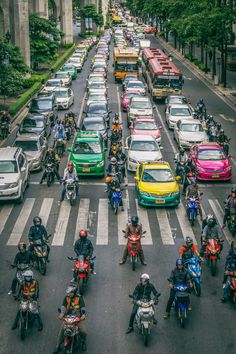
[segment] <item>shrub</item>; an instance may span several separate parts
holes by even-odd
[[[58,59],[55,63],[51,68],[51,72],[54,72],[58,70],[71,55],[74,51],[75,45],[74,43],[62,56],[58,58]]]

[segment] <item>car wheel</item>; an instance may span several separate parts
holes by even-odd
[[[29,187],[30,181],[30,174],[28,174],[28,177],[26,183],[25,189]]]
[[[23,188],[21,188],[21,192],[20,196],[16,201],[17,204],[21,204],[23,202],[24,198]]]

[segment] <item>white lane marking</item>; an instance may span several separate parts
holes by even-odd
[[[124,233],[121,231],[126,229],[126,227],[128,220],[128,216],[127,201],[128,200],[124,199],[123,200],[124,211],[122,213],[122,211],[118,213],[118,244],[121,245],[126,245],[127,241],[128,240],[124,238]]]
[[[165,125],[165,123],[158,109],[157,105],[155,105],[157,114],[162,124],[163,129],[169,141],[170,145],[171,146],[173,151],[176,155],[177,152],[177,149],[175,147],[173,143],[169,133]]]
[[[145,237],[141,240],[142,245],[152,245],[153,243],[150,229],[148,215],[147,210],[141,206],[138,205],[138,201],[139,200],[135,199],[136,204],[137,214],[141,223],[143,227],[143,231],[146,231]]]
[[[99,199],[98,212],[97,232],[96,244],[99,245],[108,245],[108,199]]]
[[[21,211],[17,219],[9,239],[7,243],[7,245],[14,246],[16,246],[19,242],[22,236],[28,219],[34,206],[35,198],[27,198],[24,203],[22,207]]]
[[[77,125],[79,125],[79,123],[80,123],[83,111],[85,100],[87,93],[86,91],[85,91],[82,101],[80,110],[77,122]]]
[[[0,234],[1,234],[10,215],[14,205],[6,205],[2,207],[0,214]]]
[[[82,199],[80,199],[80,201],[78,215],[76,223],[76,227],[74,239],[74,244],[76,241],[79,237],[79,231],[82,229],[87,230],[88,225],[89,211],[90,199],[86,198]]]
[[[160,229],[160,233],[162,241],[164,245],[173,245],[175,244],[168,218],[166,209],[156,209],[156,214]]]
[[[189,221],[187,217],[185,208],[182,202],[181,201],[179,205],[176,209],[176,212],[179,223],[182,233],[183,237],[185,238],[188,236],[192,238],[195,244],[197,244],[197,242],[195,236],[191,227],[189,223]]]
[[[229,121],[233,123],[235,122],[235,120],[231,118],[227,118],[224,114],[219,114],[220,117],[226,121]]]
[[[220,227],[223,223],[223,220],[224,214],[222,209],[218,201],[219,200],[213,199],[215,200],[209,200],[209,203],[215,215],[219,225]],[[233,238],[227,228],[226,228],[222,230],[228,243],[230,244],[232,242]]]
[[[61,205],[59,214],[56,226],[55,231],[52,242],[52,246],[63,246],[66,234],[67,225],[68,223],[71,209],[71,205],[66,201],[63,201]]]
[[[201,203],[202,216],[203,220],[205,219],[207,214],[206,213]],[[197,220],[199,224],[200,228],[201,230],[202,228],[202,222],[200,218],[199,213],[197,216]]]
[[[44,198],[39,214],[39,216],[42,220],[42,222],[44,225],[46,227],[51,210],[53,202],[53,198]]]

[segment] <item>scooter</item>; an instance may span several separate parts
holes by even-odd
[[[71,206],[75,203],[76,199],[76,186],[75,182],[76,183],[73,179],[69,178],[70,179],[67,179],[65,183],[66,183],[66,193],[65,193],[67,200],[69,200]]]
[[[206,249],[206,254],[205,256],[209,266],[210,266],[212,276],[216,276],[217,261],[221,252],[221,248],[220,243],[224,243],[223,242],[223,240],[220,240],[220,242],[218,240],[214,239],[209,239],[207,240]],[[205,242],[206,244],[206,241]]]
[[[193,288],[197,296],[201,296],[201,279],[202,273],[201,262],[200,258],[196,257],[194,257],[184,260],[184,264],[187,265],[187,268],[193,284]]]
[[[91,264],[89,259],[84,257],[83,255],[79,255],[81,256],[75,258],[71,257],[66,257],[70,260],[74,261],[74,265],[73,269],[74,275],[74,277],[76,273],[76,281],[78,284],[79,292],[82,296],[83,295],[91,272]],[[97,257],[95,256],[91,258],[92,261]]]
[[[48,250],[47,246],[48,240],[45,241],[44,242],[40,239],[39,239],[35,241],[33,245],[34,245],[34,254],[36,261],[37,267],[39,271],[42,275],[45,275],[46,273],[47,268]],[[50,235],[48,235],[48,239],[52,236]]]
[[[19,320],[20,336],[22,341],[26,338],[28,329],[31,324],[33,324],[34,321],[36,317],[39,313],[39,307],[37,301],[35,301],[31,299],[27,300],[28,299],[21,299],[19,306],[20,316]]]
[[[136,265],[139,259],[140,252],[141,246],[141,239],[146,232],[147,231],[143,231],[142,235],[133,234],[128,236],[128,241],[127,245],[128,251],[128,255],[130,259],[130,261],[132,265],[132,270],[135,271]],[[126,233],[125,230],[122,230],[123,233]],[[125,238],[127,237],[125,236],[124,236]]]
[[[189,197],[187,200],[187,215],[191,226],[194,226],[195,221],[197,217],[198,205],[199,201],[198,198],[194,197]]]
[[[175,295],[174,304],[177,314],[181,327],[183,328],[187,319],[188,308],[189,300],[189,294],[190,288],[188,284],[176,284],[175,286],[174,284]]]

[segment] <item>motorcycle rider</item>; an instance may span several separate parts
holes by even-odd
[[[181,246],[179,249],[179,258],[185,260],[191,258],[193,258],[195,254],[197,256],[195,257],[200,257],[199,250],[198,252],[198,247],[197,245],[193,243],[193,239],[191,237],[187,236],[185,240],[186,242],[186,244]]]
[[[179,175],[181,168],[181,166],[186,164],[188,160],[188,156],[183,148],[181,147],[179,151],[179,153],[177,153],[175,157],[176,167],[176,172],[175,170],[176,175]]]
[[[34,279],[33,272],[30,270],[26,270],[23,274],[23,279],[24,279],[19,290],[18,298],[21,300],[22,299],[37,301],[39,297],[39,287],[38,283],[39,282]],[[40,314],[38,313],[34,315],[38,322],[38,330],[42,332],[43,326],[43,325]],[[18,310],[17,313],[15,320],[12,326],[12,330],[16,329],[20,318],[20,310]]]
[[[152,300],[151,299],[151,295],[153,292],[154,298],[155,296],[154,301],[158,302],[158,296],[159,298],[160,294],[156,289],[152,283],[150,283],[150,278],[148,274],[142,274],[140,278],[140,282],[135,288],[133,293],[133,297],[134,301],[136,301],[144,299],[148,301]],[[129,324],[129,326],[126,332],[128,334],[132,332],[133,330],[133,325],[136,314],[139,306],[135,303],[134,304],[131,314]],[[157,322],[154,318],[154,324],[158,323]]]
[[[232,241],[231,244],[228,254],[226,258],[225,269],[226,267],[228,262],[232,259],[236,259],[236,241]]]
[[[203,99],[200,99],[197,104],[197,109],[198,113],[199,113],[201,114],[206,112],[206,106]]]
[[[5,111],[2,114],[2,115],[0,119],[0,123],[1,127],[3,123],[3,125],[6,125],[6,129],[7,129],[9,135],[9,129],[11,118],[9,112]]]
[[[221,300],[223,302],[225,302],[228,298],[230,294],[230,279],[232,275],[235,276],[236,276],[236,246],[233,240],[233,246],[231,243],[231,256],[227,259],[226,260],[224,276],[223,281],[223,296]],[[233,255],[232,251],[233,253],[234,251],[234,257]]]
[[[216,133],[217,139],[219,137],[221,130],[222,126],[221,123],[217,122],[216,125]]]
[[[94,249],[91,241],[87,238],[88,234],[88,232],[87,231],[82,229],[79,233],[79,239],[75,242],[74,247],[74,251],[78,257],[81,255],[85,256],[84,257],[89,259],[91,267],[91,271],[94,275],[95,274],[94,267],[94,262],[92,259],[93,251]],[[74,274],[74,278],[76,278],[76,274]]]
[[[218,142],[220,145],[224,143],[229,143],[230,140],[224,132],[223,128],[222,130],[221,128],[220,131],[218,138]]]
[[[176,266],[174,270],[172,270],[171,274],[169,280],[168,278],[169,283],[168,287],[170,288],[170,295],[167,304],[166,309],[166,313],[163,317],[165,318],[163,319],[168,319],[170,315],[170,313],[171,307],[175,298],[175,294],[174,285],[179,284],[189,284],[190,287],[192,287],[191,279],[189,274],[186,268],[184,267],[183,260],[179,258],[179,259],[176,260]],[[190,305],[190,301],[189,300],[188,307],[189,312],[191,309]]]
[[[221,252],[223,248],[222,241],[222,237],[223,237],[221,229],[217,223],[215,218],[213,217],[209,219],[207,224],[204,228],[202,234],[202,241],[203,241],[200,253],[200,254],[203,258],[205,252],[206,246],[206,242],[210,239],[214,239],[219,241],[221,248]]]
[[[134,234],[141,236],[142,236],[143,232],[141,223],[139,223],[139,219],[138,216],[132,216],[131,219],[131,223],[128,223],[126,227],[125,234],[125,238],[129,238],[127,237]],[[120,265],[125,264],[128,256],[128,244],[127,244],[124,250],[123,256],[121,262],[120,260]],[[147,265],[147,263],[145,261],[143,250],[141,244],[141,240],[140,242],[140,250],[139,255],[142,265]]]
[[[63,130],[64,132],[64,126],[61,121],[62,120],[57,120],[57,122],[54,127],[53,132],[55,133],[59,131],[59,130]]]
[[[33,260],[32,253],[27,250],[27,246],[25,242],[19,242],[18,245],[18,249],[19,251],[16,255],[13,262],[12,267],[16,268],[20,265],[23,264],[28,265],[30,266],[33,262]],[[14,297],[16,293],[17,279],[17,274],[18,268],[12,281],[11,289],[8,293],[8,295],[13,295]]]
[[[47,262],[49,262],[49,258],[50,248],[47,242],[48,238],[48,234],[46,229],[42,224],[42,220],[39,216],[35,216],[33,219],[33,224],[30,228],[28,236],[29,242],[30,242],[29,249],[28,249],[34,259],[34,244],[37,240],[41,240],[47,247]]]
[[[186,189],[186,193],[185,197],[187,201],[189,197],[190,198],[196,198],[198,202],[197,205],[198,210],[201,221],[202,219],[202,211],[200,203],[200,192],[198,187],[196,178],[192,178],[191,181],[190,185],[188,185]]]
[[[190,157],[189,156],[186,165],[185,163],[184,170],[183,187],[183,194],[185,194],[186,190],[186,189],[191,182],[192,177],[195,177],[196,173],[196,168],[192,161],[192,158]]]
[[[114,174],[118,174],[119,172],[119,168],[116,157],[112,157],[110,160],[110,162],[106,170],[107,171],[107,175],[110,176]]]
[[[60,202],[62,202],[64,199],[66,191],[66,181],[69,179],[73,179],[75,184],[76,190],[76,194],[78,197],[79,188],[79,184],[78,186],[79,180],[79,179],[74,169],[74,165],[73,162],[69,161],[67,164],[67,168],[65,170],[62,182],[63,182],[63,189],[62,189]]]
[[[46,168],[47,164],[52,164],[53,166],[54,173],[59,181],[61,181],[61,178],[58,171],[59,169],[59,165],[60,161],[59,156],[55,154],[54,150],[50,147],[49,147],[45,158],[44,165]],[[47,174],[45,169],[41,178],[40,183],[41,184],[43,183],[44,179],[45,179]]]
[[[69,124],[73,127],[75,128],[73,129],[77,129],[77,125],[75,120],[76,116],[74,112],[71,110],[69,110],[67,114],[68,116]]]
[[[222,229],[225,228],[227,220],[231,218],[230,217],[233,213],[235,216],[236,212],[236,194],[233,198],[233,196],[230,196],[227,200],[227,201],[225,205],[225,213],[224,215]],[[233,192],[232,194],[234,194]]]
[[[60,314],[58,318],[62,320],[65,315],[75,315],[79,317],[80,317],[81,321],[77,323],[78,328],[80,337],[82,344],[82,351],[86,351],[87,348],[86,343],[86,336],[87,338],[86,328],[84,323],[86,311],[85,310],[85,303],[83,297],[77,293],[77,286],[71,285],[66,289],[66,295],[62,303]],[[62,324],[58,334],[56,346],[53,352],[53,354],[57,354],[60,350],[60,346],[63,340],[64,328],[64,324]]]

